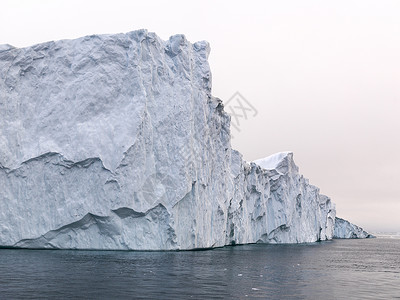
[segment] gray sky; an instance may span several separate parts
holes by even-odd
[[[184,33],[191,42],[206,40],[210,42],[212,50],[209,60],[213,74],[213,94],[226,102],[237,90],[257,109],[258,115],[241,121],[240,132],[234,132],[233,146],[244,154],[245,160],[253,160],[281,151],[292,150],[302,173],[336,203],[338,215],[373,231],[400,231],[400,1],[339,0],[333,1],[204,1],[111,1],[44,1],[2,1],[0,12],[0,44],[8,43],[20,47],[46,41],[78,37],[89,34],[126,32],[143,28],[156,32],[163,40],[176,33]]]

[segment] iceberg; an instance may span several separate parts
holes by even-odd
[[[143,250],[173,250],[220,247],[226,245],[253,243],[301,243],[329,240],[334,237],[336,210],[330,198],[320,194],[318,189],[299,173],[291,152],[284,152],[250,163],[244,161],[240,153],[231,148],[230,120],[221,100],[211,95],[211,74],[208,62],[210,47],[205,40],[192,44],[182,35],[176,35],[165,41],[144,29],[123,34],[86,36],[78,39],[44,43],[20,49],[7,45],[0,46],[0,246],[26,248]]]

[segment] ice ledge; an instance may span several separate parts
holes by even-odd
[[[363,230],[363,228],[351,223],[348,221],[341,218],[336,217],[335,219],[334,236],[333,238],[338,239],[350,239],[369,238],[373,238],[376,237]]]
[[[139,212],[127,207],[122,207],[111,211],[111,215],[101,216],[90,213],[86,214],[82,219],[55,230],[50,231],[40,237],[32,239],[24,239],[14,244],[11,248],[50,249],[80,249],[91,250],[95,249],[118,250],[157,250],[161,248],[167,250],[175,248],[175,233],[169,224],[170,222],[170,215],[163,204],[159,204],[143,213]],[[146,231],[146,234],[142,235],[136,228],[141,228]]]
[[[0,47],[0,52],[2,52],[10,50],[15,48],[14,46],[7,44],[1,44]]]

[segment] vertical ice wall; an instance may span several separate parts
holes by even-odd
[[[273,243],[289,243],[312,242],[332,238],[336,210],[329,198],[319,194],[319,190],[299,174],[291,153],[282,153],[257,164],[244,162],[239,152],[230,149],[230,118],[224,111],[221,101],[211,96],[211,74],[207,60],[210,48],[207,42],[189,43],[182,34],[163,41],[154,34],[141,30],[125,34],[88,36],[78,39],[44,43],[26,48],[0,47],[0,246],[44,248],[114,249],[187,249],[213,247],[230,244],[264,242]]]

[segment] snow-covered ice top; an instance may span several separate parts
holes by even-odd
[[[284,161],[287,156],[289,155],[293,155],[293,152],[289,151],[285,151],[287,152],[281,152],[274,154],[271,155],[264,158],[259,159],[252,161],[256,164],[267,170],[276,169],[282,161]]]

